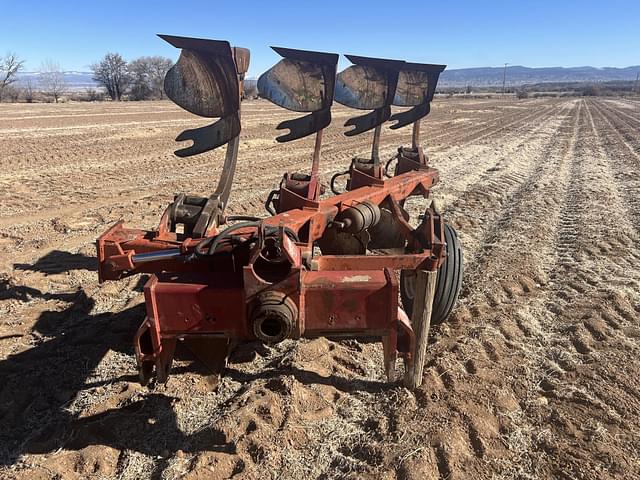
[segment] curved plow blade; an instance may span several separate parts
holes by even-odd
[[[378,108],[371,112],[361,116],[351,118],[346,121],[344,125],[345,127],[354,126],[354,128],[345,132],[345,136],[354,136],[363,133],[372,129],[379,125],[381,125],[391,117],[391,110],[389,106],[385,106]]]
[[[188,129],[184,131],[176,137],[176,141],[180,142],[192,140],[193,145],[174,151],[175,155],[183,158],[210,151],[223,145],[239,135],[241,130],[241,126],[240,119],[238,114],[233,114],[227,117],[223,117],[218,121],[210,125],[193,129]]]
[[[299,118],[282,122],[277,126],[277,130],[290,129],[289,133],[276,138],[280,143],[304,137],[320,130],[329,125],[331,120],[330,108],[333,102],[336,68],[338,58],[337,54],[299,50],[277,47],[271,47],[284,58],[259,77],[257,85],[260,95],[277,105],[296,112],[311,112],[310,114]]]
[[[163,35],[158,36],[182,51],[177,63],[167,72],[164,81],[164,87],[168,97],[182,108],[196,115],[209,118],[220,118],[220,120],[208,126],[187,130],[177,137],[177,141],[193,140],[193,145],[175,152],[180,158],[208,151],[223,145],[239,135],[240,131],[239,111],[240,107],[240,84],[249,65],[249,50],[241,48],[232,48],[228,42],[222,41]]]
[[[369,114],[349,119],[344,125],[356,127],[344,134],[350,136],[365,132],[383,123],[390,118],[390,107],[394,98],[400,69],[404,66],[404,61],[383,59],[350,55],[344,55],[354,64],[338,74],[336,88],[335,100],[348,107],[365,110],[375,110]]]
[[[394,106],[414,107],[407,111],[396,113],[390,119],[398,122],[390,127],[396,129],[410,124],[426,116],[430,111],[430,103],[433,98],[440,73],[447,67],[443,65],[425,64],[411,63],[405,63],[399,74],[398,82],[393,101]]]

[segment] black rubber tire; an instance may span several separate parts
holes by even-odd
[[[450,314],[454,307],[461,289],[464,269],[462,248],[455,229],[446,223],[444,227],[447,257],[439,269],[437,277],[431,322],[432,326],[443,323]],[[400,277],[400,287],[402,304],[407,315],[411,317],[413,307],[415,272],[408,270],[402,270]]]

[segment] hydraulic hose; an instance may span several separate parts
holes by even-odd
[[[245,221],[233,225],[221,232],[217,236],[205,238],[197,244],[194,250],[196,256],[205,257],[214,255],[220,243],[224,240],[230,237],[233,232],[244,228],[259,227],[260,221]],[[292,229],[285,227],[285,232],[293,241],[298,242],[300,241],[298,236]],[[270,233],[277,232],[278,227],[274,226],[265,226],[265,233],[269,234]],[[254,232],[250,238],[252,238],[255,234]]]
[[[347,170],[343,172],[339,172],[333,175],[330,181],[330,187],[333,193],[337,195],[338,195],[344,192],[342,192],[338,191],[335,185],[336,180],[340,177],[349,174],[349,170]]]
[[[256,222],[262,220],[262,218],[254,216],[240,215],[235,215],[231,216],[227,216],[226,219],[228,221],[247,221]]]

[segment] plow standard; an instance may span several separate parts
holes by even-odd
[[[185,345],[217,377],[224,368],[230,349],[239,342],[260,341],[270,343],[305,337],[375,337],[382,342],[388,380],[395,380],[397,358],[404,359],[406,385],[415,389],[421,382],[429,325],[444,321],[455,305],[462,278],[462,251],[454,229],[446,223],[430,200],[414,228],[403,205],[411,195],[429,199],[431,189],[438,181],[438,172],[429,165],[420,143],[420,121],[428,114],[442,66],[347,55],[352,65],[337,74],[338,54],[273,47],[283,59],[258,79],[259,95],[284,108],[306,114],[276,126],[289,132],[276,138],[283,143],[316,134],[310,172],[285,172],[279,187],[269,194],[264,205],[270,217],[225,216],[235,171],[241,127],[241,93],[250,58],[248,49],[230,46],[228,42],[161,35],[163,39],[182,51],[179,59],[164,79],[167,96],[177,104],[195,115],[219,119],[207,126],[185,131],[176,138],[193,144],[176,152],[181,157],[199,154],[227,145],[222,174],[214,193],[208,197],[178,193],[165,211],[156,230],[131,229],[118,222],[97,240],[100,282],[142,273],[152,274],[144,289],[147,314],[134,339],[142,383],[167,380],[178,341]],[[323,129],[330,124],[333,101],[368,112],[347,120],[348,136],[374,131],[370,158],[354,157],[348,169],[333,176],[329,185],[334,195],[329,197],[319,178]],[[391,128],[413,125],[411,147],[399,147],[397,155],[383,165],[378,152],[384,122],[395,121]],[[391,106],[409,107],[392,115]]]

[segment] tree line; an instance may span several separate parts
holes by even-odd
[[[107,53],[103,59],[91,65],[90,68],[93,74],[93,80],[105,89],[109,97],[115,101],[121,101],[126,94],[130,100],[164,99],[163,82],[165,75],[173,64],[172,60],[159,56],[144,56],[128,62],[119,53]]]
[[[171,59],[159,56],[144,56],[128,62],[118,53],[107,53],[100,61],[93,63],[90,67],[93,79],[114,102],[125,99],[137,100],[164,99],[163,83],[164,77],[173,64]],[[58,62],[47,60],[42,63],[36,82],[30,78],[20,82],[19,73],[24,70],[25,60],[14,53],[8,53],[0,58],[0,102],[4,100],[17,101],[21,98],[28,103],[33,102],[37,95],[44,96],[46,100],[57,102],[69,92],[64,73]],[[104,95],[93,89],[86,89],[86,100],[100,100]]]

